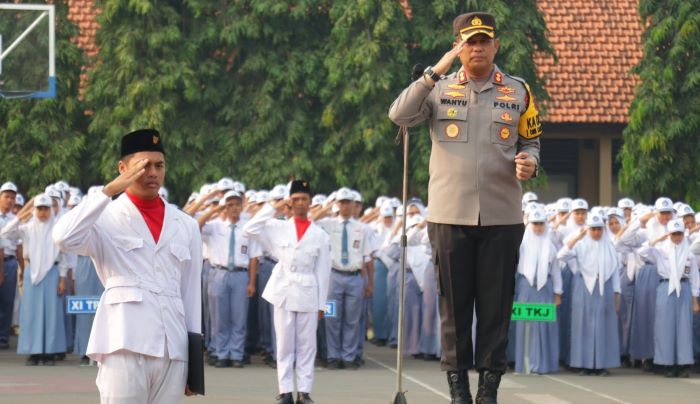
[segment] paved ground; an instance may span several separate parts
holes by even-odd
[[[593,403],[608,404],[617,403],[652,404],[665,403],[683,404],[700,403],[700,375],[694,374],[688,379],[669,379],[631,369],[613,370],[610,377],[583,377],[567,372],[546,376],[508,374],[504,378],[498,401],[505,404],[534,403],[542,404]],[[26,367],[23,358],[10,351],[0,351],[0,404],[79,404],[100,402],[95,385],[96,367],[80,367],[77,358],[72,356],[52,367]],[[320,404],[347,404],[392,403],[395,386],[395,350],[379,348],[369,345],[366,354],[366,366],[358,371],[317,369],[315,388],[312,397]],[[207,396],[186,399],[184,404],[211,403],[228,403],[262,404],[272,403],[276,390],[276,372],[260,363],[259,358],[254,358],[253,364],[243,369],[218,369],[206,367]],[[438,363],[407,359],[405,363],[405,388],[408,404],[449,403],[445,376],[439,369]]]

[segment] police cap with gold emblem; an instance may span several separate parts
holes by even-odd
[[[473,12],[471,13],[461,14],[454,19],[453,24],[453,31],[454,35],[462,40],[466,40],[477,34],[484,34],[491,38],[495,37],[496,26],[495,21],[495,17],[491,14],[483,12]]]
[[[121,142],[121,157],[122,157],[139,152],[160,152],[165,154],[161,139],[160,133],[154,129],[140,129],[124,135]]]
[[[297,193],[305,193],[311,195],[311,190],[309,182],[305,180],[295,180],[291,182],[290,186],[290,190],[289,194],[291,195]]]

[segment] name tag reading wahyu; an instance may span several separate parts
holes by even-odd
[[[67,304],[67,314],[95,314],[99,304],[100,296],[67,296],[66,302]]]
[[[552,322],[556,321],[556,304],[534,303],[528,303],[514,302],[513,305],[511,320],[516,321],[522,320],[529,321]]]

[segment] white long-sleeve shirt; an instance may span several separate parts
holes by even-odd
[[[169,357],[174,360],[187,361],[187,331],[201,333],[201,290],[202,242],[197,222],[174,206],[166,203],[163,226],[158,243],[155,242],[140,212],[125,194],[113,201],[101,191],[87,196],[77,207],[62,216],[54,228],[53,237],[62,250],[93,258],[98,276],[105,287],[95,318],[87,350],[88,356],[100,362],[105,355],[121,350],[157,357],[164,357],[166,345]]]

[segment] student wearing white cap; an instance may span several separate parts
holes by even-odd
[[[696,259],[690,250],[688,241],[685,236],[685,229],[682,219],[672,219],[667,226],[667,233],[657,239],[651,240],[640,249],[640,254],[657,265],[657,270],[661,280],[657,287],[654,328],[655,330],[654,363],[666,367],[665,377],[690,377],[686,367],[694,364],[693,349],[693,315],[699,313],[698,297],[700,293],[700,276]]]
[[[634,208],[635,204],[633,200],[629,198],[623,198],[618,201],[617,207],[621,209],[622,209],[624,216],[625,219],[628,223],[631,219],[632,209]]]
[[[562,291],[561,304],[559,305],[557,315],[559,327],[560,361],[564,366],[568,366],[570,353],[571,318],[572,294],[571,292],[573,277],[572,269],[567,262],[561,262]],[[551,231],[553,241],[556,247],[560,250],[571,238],[576,236],[584,228],[588,214],[588,204],[586,200],[578,198],[570,201],[570,209],[568,213],[562,215],[553,223]]]
[[[328,291],[331,261],[330,256],[331,248],[328,234],[309,220],[308,213],[311,200],[311,190],[308,181],[298,180],[291,182],[288,201],[280,200],[273,205],[267,204],[243,227],[245,232],[265,245],[265,249],[278,260],[272,276],[261,296],[274,305],[274,325],[277,337],[277,371],[279,394],[276,399],[277,404],[294,404],[293,395],[295,384],[297,388],[297,404],[313,404],[310,394],[312,390],[316,349],[317,320],[323,316]],[[276,213],[284,204],[291,204],[293,218],[284,221],[275,219]]]
[[[52,232],[56,220],[52,210],[52,199],[44,194],[39,194],[31,201],[11,220],[0,231],[0,237],[13,239],[22,238],[25,250],[25,255],[29,257],[24,273],[19,282],[19,287],[22,292],[20,311],[20,334],[17,349],[18,354],[30,354],[26,365],[36,365],[41,361],[45,365],[54,366],[57,353],[66,353],[66,347],[63,297],[67,287],[66,277],[68,269],[64,261],[64,256],[52,239]]]
[[[210,259],[213,270],[217,271],[213,278],[214,288],[220,288],[220,293],[216,293],[217,318],[212,325],[216,360],[215,367],[244,367],[249,298],[254,295],[255,291],[257,257],[262,255],[257,243],[251,240],[243,229],[244,222],[240,221],[243,207],[242,195],[233,189],[226,193],[219,203],[219,207],[208,211],[197,220],[201,228],[202,239],[211,243]],[[221,219],[208,220],[224,211],[225,217]]]
[[[609,375],[608,368],[620,367],[620,358],[617,311],[619,309],[620,289],[618,272],[620,263],[614,245],[605,234],[604,223],[600,216],[592,215],[587,218],[586,226],[576,236],[569,240],[558,254],[558,258],[568,262],[573,273],[572,290],[571,336],[569,365],[580,370],[580,375]]]
[[[79,205],[62,216],[54,228],[53,237],[62,250],[91,257],[105,289],[96,313],[86,355],[100,363],[96,382],[103,404],[118,403],[135,403],[168,404],[181,402],[183,395],[193,394],[187,387],[187,332],[201,333],[201,236],[196,222],[173,205],[165,203],[157,194],[166,174],[165,153],[160,133],[153,129],[141,129],[125,135],[122,139],[119,169],[120,175],[101,190],[88,195]]]
[[[374,226],[375,236],[378,247],[374,260],[374,289],[372,299],[372,314],[374,338],[372,342],[376,345],[381,346],[386,345],[388,338],[388,320],[387,316],[388,312],[388,275],[390,266],[395,265],[395,261],[390,256],[388,250],[391,240],[391,233],[394,223],[394,209],[390,201],[386,201],[380,206],[379,213],[379,218]]]
[[[9,240],[0,238],[0,285],[0,349],[9,349],[9,339],[12,322],[14,304],[16,291],[18,262],[16,257],[16,253],[18,240]],[[18,192],[16,185],[11,182],[5,182],[0,188],[0,229],[15,217],[13,210]]]
[[[342,188],[336,192],[336,205],[339,210],[339,216],[335,218],[324,218],[314,222],[330,235],[332,269],[328,297],[328,301],[336,301],[336,317],[325,319],[329,369],[338,369],[342,368],[357,369],[359,365],[356,361],[361,314],[365,297],[371,296],[372,278],[365,287],[366,272],[365,257],[371,256],[371,247],[365,226],[353,217],[355,196],[350,189]],[[318,213],[322,214],[327,208]]]
[[[561,301],[562,288],[560,266],[557,258],[557,251],[551,240],[545,214],[542,210],[533,210],[528,216],[528,222],[520,249],[518,268],[516,279],[516,292],[515,301],[525,303],[542,303],[559,305]],[[557,324],[553,322],[542,322],[518,321],[515,325],[516,330],[515,345],[515,371],[519,373],[536,373],[541,374],[557,372],[559,365],[559,333]]]

